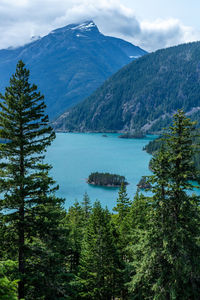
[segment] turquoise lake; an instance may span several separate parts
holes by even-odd
[[[151,140],[156,136],[148,136],[143,139],[124,139],[118,138],[118,134],[107,134],[107,137],[103,137],[101,133],[57,133],[56,138],[48,150],[46,156],[47,160],[52,166],[51,174],[60,186],[57,195],[66,199],[65,206],[67,208],[74,204],[75,199],[81,202],[86,191],[90,198],[92,203],[97,199],[100,201],[103,207],[107,206],[110,211],[115,206],[118,193],[118,188],[110,188],[87,185],[86,180],[90,173],[96,171],[114,173],[125,176],[129,184],[127,188],[128,195],[132,200],[137,189],[137,185],[142,175],[150,175],[148,164],[151,156],[141,149]]]

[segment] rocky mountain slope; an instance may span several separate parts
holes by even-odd
[[[145,132],[156,132],[169,124],[172,115],[177,109],[183,108],[187,115],[200,120],[200,42],[195,42],[157,51],[153,53],[146,55],[134,61],[120,70],[109,79],[86,100],[66,112],[59,117],[54,124],[56,130],[67,131],[136,131],[141,130]]]
[[[121,39],[105,36],[100,33],[93,21],[88,21],[81,24],[72,24],[62,28],[53,31],[48,35],[22,47],[14,49],[0,50],[0,91],[3,92],[5,87],[9,84],[9,79],[12,73],[14,73],[16,66],[18,60],[22,59],[30,70],[32,81],[37,84],[43,95],[44,93],[47,106],[47,111],[51,119],[65,111],[69,107],[79,102],[88,96],[110,76],[122,67],[130,62],[136,57],[146,54],[145,51]]]

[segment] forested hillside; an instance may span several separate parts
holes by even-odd
[[[194,152],[192,158],[194,164],[198,171],[200,172],[200,157],[199,153],[200,137],[200,131],[199,129],[195,131],[192,138],[192,145],[194,149]],[[156,139],[152,141],[151,141],[145,146],[143,150],[152,155],[153,155],[161,149],[164,144],[165,139],[163,138],[165,137],[160,137]],[[151,166],[151,162],[150,160],[150,164]],[[200,173],[199,176],[200,178]]]
[[[199,121],[200,117],[200,42],[185,44],[161,50],[155,52],[144,56],[126,66],[110,78],[86,100],[69,110],[58,118],[54,124],[56,130],[67,131],[126,131],[130,132],[134,131],[155,132],[159,131],[170,123],[173,113],[180,108],[184,109],[187,115]]]

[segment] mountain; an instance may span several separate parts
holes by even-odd
[[[157,51],[146,55],[134,61],[120,70],[110,78],[88,98],[63,114],[58,118],[54,124],[56,130],[77,131],[136,131],[141,130],[145,132],[156,132],[168,125],[174,112],[179,108],[183,108],[188,115],[200,120],[200,42],[185,44]]]
[[[17,61],[21,59],[26,63],[28,68],[31,70],[30,74],[33,82],[38,85],[41,93],[45,95],[45,100],[47,104],[47,111],[51,119],[59,115],[69,107],[79,102],[88,96],[108,78],[123,66],[129,63],[136,57],[146,54],[145,51],[121,39],[105,36],[100,33],[93,21],[88,21],[81,24],[72,24],[53,31],[48,35],[38,39],[33,38],[31,43],[15,49],[0,50],[0,91],[3,92],[5,87],[9,84],[9,78],[15,71]]]

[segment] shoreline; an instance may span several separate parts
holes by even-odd
[[[86,180],[86,183],[90,185],[102,187],[107,187],[120,188],[121,187],[121,183],[120,185],[110,185],[112,184],[104,185],[97,184],[94,182],[88,182],[87,178]],[[124,181],[125,186],[129,185],[129,183],[125,182]]]
[[[76,130],[72,131],[68,130],[55,130],[55,133],[77,133],[75,134],[80,133],[85,134],[92,133],[90,134],[94,133],[99,134],[97,133],[102,134],[119,134],[123,135],[128,133],[127,132],[121,131],[119,130],[118,132],[117,130],[109,131],[104,130],[100,131],[80,131]],[[148,136],[154,136],[154,135],[158,136],[161,134],[158,132],[149,132],[145,133],[145,136],[140,138],[136,137],[130,139],[143,139],[147,137]],[[127,139],[129,138],[124,138]]]

